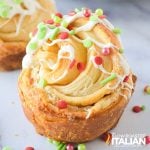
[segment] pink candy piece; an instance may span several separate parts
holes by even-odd
[[[91,15],[91,10],[89,9],[85,9],[83,13],[85,17],[90,17]]]
[[[110,48],[107,47],[102,49],[102,54],[105,56],[109,55],[111,52]]]
[[[74,150],[74,145],[72,144],[67,144],[66,150]]]
[[[70,35],[66,32],[61,32],[59,36],[60,39],[67,39],[69,36]]]

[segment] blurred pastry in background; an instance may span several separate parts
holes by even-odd
[[[29,33],[34,30],[38,23],[45,19],[50,17],[51,13],[55,13],[55,6],[53,1],[51,0],[1,0],[0,3],[0,70],[2,71],[7,70],[11,70],[21,68],[21,62],[23,57],[25,53],[26,46],[29,40]]]

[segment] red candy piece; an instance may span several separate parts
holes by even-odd
[[[53,24],[55,22],[51,19],[47,20],[44,22],[48,24]]]
[[[145,138],[146,144],[150,144],[150,136],[146,136]]]
[[[60,39],[67,39],[69,36],[70,35],[66,32],[61,32],[59,36]]]
[[[61,18],[64,16],[62,14],[58,12],[59,13],[54,14],[57,16]]]
[[[141,107],[139,106],[134,106],[132,109],[133,112],[138,113],[142,111]]]
[[[83,13],[85,17],[90,17],[91,16],[91,12],[90,9],[85,9]]]
[[[112,139],[112,134],[107,132],[105,133],[101,136],[101,138],[105,143],[110,144]]]
[[[77,65],[77,69],[81,72],[85,69],[85,65],[81,62],[80,61]]]
[[[94,58],[94,60],[97,65],[101,65],[103,63],[103,59],[101,57],[97,56]]]
[[[71,63],[70,62],[69,68],[72,69],[76,62],[75,58]]]
[[[58,27],[60,26],[60,23],[56,23],[55,26]]]
[[[105,56],[109,55],[111,52],[110,48],[107,47],[102,49],[102,54]]]
[[[36,27],[32,32],[32,36],[35,36],[38,30]]]
[[[129,80],[129,76],[126,76],[123,81],[123,82],[127,82]]]
[[[67,144],[66,150],[74,150],[74,145],[72,144]]]
[[[34,150],[34,148],[32,147],[26,147],[25,150]]]
[[[67,28],[70,30],[74,29],[73,28],[73,27],[70,23],[70,26],[69,24]]]
[[[73,16],[77,13],[75,11],[71,11],[71,13],[70,11],[68,15],[71,16]]]
[[[105,19],[106,17],[106,15],[102,15],[98,17],[101,19]]]
[[[57,103],[57,107],[60,109],[68,108],[67,107],[67,102],[63,100],[59,100]]]

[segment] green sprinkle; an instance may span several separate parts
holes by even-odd
[[[142,112],[143,111],[147,108],[143,105],[141,107]]]
[[[123,47],[122,49],[121,47],[119,50],[120,53],[123,53],[124,51]]]
[[[76,7],[74,11],[77,13],[81,11],[77,8]]]
[[[103,15],[103,10],[102,9],[98,9],[95,11],[96,15],[101,16]]]
[[[69,35],[74,35],[75,34],[75,30],[71,30],[69,33],[71,34]]]
[[[31,50],[35,50],[38,46],[39,45],[35,42],[31,42],[30,44],[29,42],[29,47]]]
[[[62,26],[66,28],[68,25],[68,24],[64,19],[61,23],[61,27]]]
[[[90,19],[90,21],[98,21],[98,17],[96,16],[91,16]]]
[[[56,16],[54,16],[53,19],[55,23],[60,23],[62,20],[60,17]]]
[[[40,40],[44,39],[45,35],[46,37],[47,29],[45,28],[42,29],[44,30],[39,30],[37,36],[39,40]]]
[[[53,143],[53,140],[48,138],[49,139],[47,139],[49,143]]]
[[[3,150],[11,150],[13,149],[8,146],[6,146],[1,149]]]
[[[78,144],[78,150],[86,150],[86,148],[85,144]]]
[[[54,25],[48,25],[49,28],[52,29],[56,28],[56,26]]]
[[[100,85],[103,86],[109,82],[117,77],[115,73],[112,73],[110,76],[100,82]]]
[[[148,84],[146,87],[145,85],[144,91],[146,94],[150,95],[150,86]]]
[[[24,1],[21,0],[13,0],[16,4],[20,4]]]
[[[66,150],[66,144],[62,143],[61,143],[57,146],[57,150]]]
[[[4,18],[8,18],[10,10],[11,10],[11,7],[9,6],[3,2],[1,2],[0,5],[0,17]]]
[[[57,146],[58,146],[63,143],[56,141],[54,139],[52,143]]]
[[[43,88],[47,85],[47,81],[45,79],[41,78],[40,79],[38,83],[38,87]]]
[[[93,45],[93,42],[91,40],[87,39],[86,38],[83,42],[84,47],[89,48]]]
[[[49,38],[52,42],[58,34],[60,30],[58,29],[60,28],[57,28],[53,29],[53,31]]]
[[[112,31],[116,34],[121,34],[121,29],[119,28],[114,28]]]

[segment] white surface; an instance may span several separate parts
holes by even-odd
[[[150,0],[131,0],[127,1],[123,0],[104,0],[100,1],[88,0],[56,0],[58,3],[58,8],[60,11],[67,12],[72,8],[80,6],[81,7],[86,6],[94,8],[99,7],[104,8],[110,19],[114,24],[122,28],[123,32],[122,37],[125,49],[125,54],[128,59],[130,65],[138,78],[136,87],[135,92],[130,102],[117,126],[113,131],[118,134],[121,133],[137,134],[141,133],[143,134],[150,135],[150,95],[143,95],[143,88],[146,84],[150,84],[150,71],[149,67],[150,63],[150,49],[149,51],[150,32],[149,27],[150,23],[150,19],[148,20],[150,13]],[[12,72],[4,73],[0,73],[0,150],[2,146],[8,145],[14,149],[12,150],[24,150],[25,147],[29,145],[33,146],[37,150],[55,150],[55,146],[49,144],[45,138],[35,133],[35,131],[33,127],[28,121],[24,115],[21,107],[17,90],[17,78],[19,74],[19,71],[14,71]],[[97,139],[97,140],[87,143],[87,150],[104,150],[115,149],[120,150],[125,149],[127,150],[132,149],[131,147],[123,148],[116,148],[108,145],[101,141],[102,140]],[[136,114],[131,111],[131,110],[133,105],[146,105],[146,111]],[[142,146],[141,148],[132,148],[136,149],[149,150],[150,146]]]

